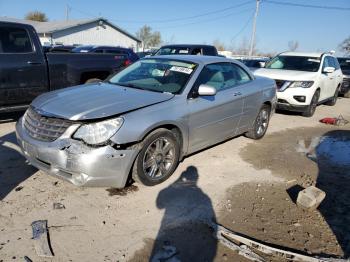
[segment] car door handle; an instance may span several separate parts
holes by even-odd
[[[27,64],[32,65],[36,65],[43,64],[41,62],[31,61],[27,61]]]
[[[240,92],[236,92],[235,91],[234,96],[239,96],[243,94]]]

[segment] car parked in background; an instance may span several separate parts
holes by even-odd
[[[148,51],[136,52],[136,53],[140,59],[141,58],[142,58],[154,55],[157,50],[155,51]]]
[[[301,112],[304,117],[311,117],[314,113],[318,104],[325,103],[331,106],[335,105],[338,97],[343,77],[338,61],[331,53],[314,53],[292,52],[285,52],[278,55],[269,61],[264,68],[258,69],[254,72],[255,75],[268,77],[275,80],[278,88],[277,93],[278,102],[277,109],[287,110]]]
[[[261,58],[251,59],[247,58],[246,60],[245,58],[241,60],[249,69],[254,71],[255,70],[259,68],[261,68],[265,67],[266,62],[269,61],[269,58]]]
[[[55,46],[48,47],[47,50],[49,52],[70,52],[75,48],[78,46],[68,45],[53,45]]]
[[[158,184],[167,179],[173,173],[181,159],[190,154],[242,133],[253,139],[261,139],[267,130],[270,117],[275,108],[276,100],[276,91],[275,82],[271,79],[253,76],[247,67],[237,61],[219,57],[199,56],[173,56],[155,56],[139,60],[105,82],[90,84],[58,90],[38,97],[16,125],[18,142],[24,155],[32,165],[54,176],[62,178],[80,186],[93,186],[124,187],[131,173],[133,179],[149,186]]]
[[[199,55],[214,56],[218,56],[218,52],[215,46],[207,45],[187,44],[178,44],[174,45],[166,45],[161,47],[155,54],[156,55]]]
[[[341,87],[340,94],[344,95],[344,97],[349,98],[350,98],[350,57],[338,57],[338,59],[343,75],[343,83]]]
[[[61,52],[45,52],[35,31],[31,25],[18,23],[4,22],[0,22],[0,112],[13,111],[17,111],[26,109],[33,99],[42,93],[69,86],[76,85],[91,81],[104,80],[111,74],[119,71],[127,65],[128,58],[124,55],[106,54],[84,54]]]
[[[128,57],[129,63],[130,64],[138,60],[139,58],[135,52],[131,49],[122,47],[106,46],[86,45],[84,46],[79,46],[71,50],[74,53],[93,53],[108,54],[125,55]]]

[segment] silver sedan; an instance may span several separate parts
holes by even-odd
[[[133,64],[104,82],[88,84],[47,93],[36,98],[16,126],[18,142],[24,155],[32,165],[51,175],[62,178],[80,186],[102,186],[123,187],[130,178],[146,185],[155,185],[167,179],[175,170],[179,161],[187,155],[241,134],[254,139],[259,139],[263,137],[267,129],[270,117],[276,106],[276,93],[275,82],[267,78],[254,77],[246,67],[237,61],[220,57],[198,56],[162,56],[143,59]]]

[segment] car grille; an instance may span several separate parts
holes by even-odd
[[[284,80],[275,80],[277,87],[278,90],[281,89],[281,88],[285,82]]]
[[[46,142],[51,142],[55,140],[61,136],[71,124],[71,122],[67,120],[60,119],[41,115],[32,108],[30,107],[26,112],[24,118],[24,126],[27,133],[34,139]]]

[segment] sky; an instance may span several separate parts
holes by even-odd
[[[0,0],[0,16],[4,16],[16,18],[23,18],[28,11],[38,10],[44,12],[50,20],[66,20],[66,7],[69,6],[69,19],[76,19],[102,17],[106,18],[118,26],[134,34],[141,27],[146,24],[161,32],[162,40],[167,43],[202,43],[211,44],[217,39],[228,47],[239,47],[244,43],[248,44],[251,36],[253,23],[253,16],[256,4],[255,0],[156,0],[152,1],[136,0],[131,1],[123,0],[104,0],[98,1],[76,0],[61,0],[57,1],[39,0]],[[323,51],[338,50],[338,45],[346,38],[350,36],[350,0],[271,0],[261,0],[259,13],[257,18],[256,37],[257,49],[262,52],[281,52],[287,50],[289,41],[298,41],[299,45],[298,51]],[[321,8],[311,8],[277,4],[271,2],[275,2],[340,7],[339,9]]]

